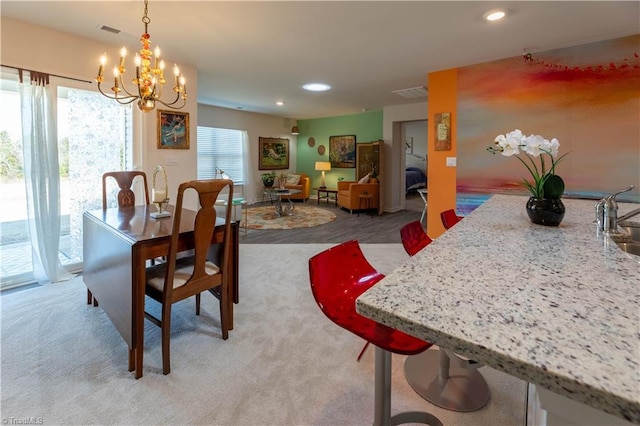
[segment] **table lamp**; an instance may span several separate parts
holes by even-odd
[[[315,170],[323,172],[322,173],[322,175],[320,188],[326,188],[325,181],[325,171],[330,171],[331,169],[331,162],[318,161],[316,162],[315,163]]]

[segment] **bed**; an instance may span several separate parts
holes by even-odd
[[[426,169],[426,158],[424,157],[413,154],[406,154],[406,167],[405,171],[406,183],[405,189],[406,193],[417,190],[417,189],[426,187],[427,178],[425,173]]]

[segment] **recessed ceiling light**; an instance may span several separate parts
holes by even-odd
[[[305,90],[312,91],[326,91],[331,89],[331,86],[326,84],[320,83],[309,83],[302,86]]]
[[[281,106],[282,106],[286,103],[285,102],[281,100],[277,100],[276,103],[276,105]]]
[[[506,13],[502,10],[493,10],[488,12],[483,15],[485,20],[490,21],[496,21],[501,19],[505,17]]]

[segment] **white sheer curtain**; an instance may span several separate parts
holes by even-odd
[[[242,145],[243,156],[244,184],[245,188],[244,193],[244,197],[248,204],[254,204],[256,201],[256,184],[253,175],[253,162],[251,156],[251,148],[248,133],[247,131],[242,131]]]
[[[49,76],[45,74],[30,72],[30,81],[24,82],[22,72],[20,76],[20,95],[21,101],[24,168],[27,199],[29,229],[32,246],[32,257],[34,276],[38,282],[56,282],[70,279],[74,276],[66,272],[59,261],[58,255],[61,223],[60,218],[60,186],[57,135],[53,98],[49,84]]]

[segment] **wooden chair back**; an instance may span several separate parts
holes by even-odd
[[[182,183],[179,187],[176,201],[170,245],[168,256],[163,297],[163,303],[173,303],[216,287],[222,286],[217,293],[224,298],[227,293],[229,271],[225,270],[224,266],[231,253],[231,220],[233,189],[233,181],[226,179],[213,179],[211,180],[195,180]],[[193,233],[194,245],[192,261],[193,265],[193,271],[184,284],[174,288],[176,264],[179,250],[179,239],[184,193],[191,188],[197,192],[200,205],[196,213]],[[222,245],[222,260],[214,262],[220,272],[211,274],[208,270],[212,262],[207,262],[210,247],[217,220],[217,213],[215,209],[215,203],[221,191],[228,186],[224,223],[224,241]],[[227,303],[221,303],[221,308],[225,310],[221,315],[222,321],[226,323],[227,314],[226,309]],[[227,329],[223,324],[223,335]]]
[[[149,205],[149,194],[146,174],[141,171],[114,171],[114,172],[105,172],[102,177],[102,203],[103,209],[108,208],[107,199],[107,180],[110,176],[115,179],[119,188],[120,188],[117,197],[118,207],[128,207],[135,206],[135,195],[132,189],[133,181],[136,176],[141,176],[143,180],[145,197],[145,203]]]
[[[115,179],[119,188],[120,188],[117,197],[118,207],[128,207],[135,206],[135,195],[132,189],[133,181],[136,176],[141,176],[143,180],[146,204],[149,204],[149,197],[147,181],[145,172],[139,171],[114,171],[114,172],[105,172],[102,177],[102,208],[106,210],[109,206],[107,202],[107,180],[110,176]],[[93,304],[94,306],[98,306],[98,301],[94,299],[91,291],[87,289],[87,304]]]

